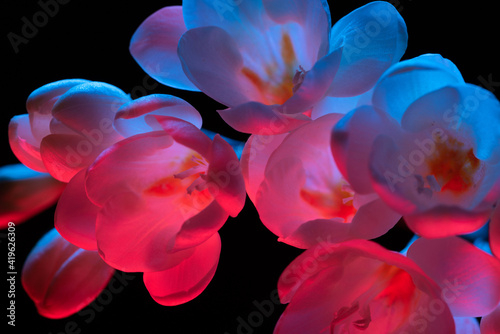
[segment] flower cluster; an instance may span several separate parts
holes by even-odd
[[[0,170],[9,186],[5,197],[14,209],[1,215],[4,221],[28,219],[58,199],[53,229],[39,241],[29,256],[22,273],[23,286],[41,315],[55,319],[69,316],[89,304],[106,285],[115,271],[142,272],[145,286],[154,300],[167,307],[186,303],[201,294],[215,274],[222,248],[218,231],[228,218],[240,214],[247,194],[265,226],[282,242],[305,251],[284,270],[277,285],[281,303],[289,303],[275,328],[274,334],[351,333],[500,333],[500,219],[500,103],[489,90],[466,83],[455,64],[435,53],[401,61],[408,41],[405,22],[397,10],[388,2],[376,1],[359,8],[332,25],[327,2],[320,0],[245,0],[223,11],[215,0],[184,0],[182,6],[168,6],[147,17],[131,38],[130,53],[149,76],[170,87],[201,92],[228,107],[217,114],[236,131],[250,134],[240,156],[221,135],[207,136],[200,113],[181,98],[159,94],[134,99],[113,85],[80,79],[61,80],[36,89],[27,100],[27,114],[14,117],[9,124],[9,140],[13,152],[24,165],[38,172],[27,171],[22,167]],[[373,241],[402,221],[416,236],[401,253],[389,251]],[[489,221],[489,252],[460,237],[485,227]]]

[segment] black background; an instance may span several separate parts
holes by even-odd
[[[3,324],[10,333],[167,333],[171,334],[212,333],[271,333],[284,307],[275,305],[273,312],[260,318],[256,304],[270,300],[281,272],[301,251],[276,241],[276,237],[261,224],[251,203],[247,199],[247,204],[238,218],[229,220],[221,230],[222,252],[217,273],[205,292],[193,301],[177,307],[165,307],[153,302],[143,284],[141,274],[127,274],[131,278],[121,292],[108,294],[110,300],[102,296],[94,305],[99,311],[90,320],[89,312],[60,320],[46,319],[38,315],[34,306],[22,289],[18,279],[16,295],[16,327],[7,326],[7,288],[0,296]],[[215,111],[223,107],[200,93],[183,92],[154,83],[135,62],[128,51],[130,37],[145,18],[163,6],[180,3],[180,1],[124,1],[72,0],[60,6],[57,14],[50,18],[26,44],[20,44],[17,54],[6,36],[11,32],[20,35],[24,16],[30,21],[41,8],[37,1],[4,1],[1,11],[2,37],[2,59],[0,130],[0,165],[18,162],[8,146],[7,127],[9,119],[17,114],[26,113],[25,102],[31,91],[47,83],[68,78],[82,78],[110,83],[137,97],[153,93],[173,94],[185,99],[199,110],[204,120],[204,127],[227,136],[244,140],[246,136],[235,132],[225,125]],[[404,60],[425,53],[439,53],[450,59],[458,66],[467,82],[481,84],[480,77],[500,82],[500,72],[496,62],[499,58],[497,31],[498,18],[492,2],[425,1],[421,0],[400,0],[398,7],[407,24],[409,35],[409,46]],[[19,271],[28,253],[40,237],[53,226],[53,209],[52,209],[16,227],[16,263]],[[369,1],[336,0],[329,1],[333,22]],[[378,241],[390,248],[399,251],[409,237],[404,228],[400,227]],[[6,258],[2,267],[7,273],[7,244],[2,234],[0,257]],[[237,330],[241,321],[260,325]]]

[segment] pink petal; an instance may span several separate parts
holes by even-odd
[[[176,142],[193,150],[205,157],[208,153],[212,142],[211,142],[210,138],[201,131],[197,127],[190,123],[180,119],[168,116],[147,116],[146,119],[154,117],[155,121],[159,122],[164,131],[170,135]]]
[[[217,111],[223,120],[236,130],[240,132],[258,134],[266,134],[270,132],[272,134],[280,134],[288,132],[310,121],[310,118],[301,114],[296,114],[288,115],[281,112],[279,108],[262,104],[258,102],[247,102],[236,107]]]
[[[478,321],[475,318],[471,317],[455,317],[454,320],[455,320],[456,334],[481,334],[481,333]]]
[[[183,11],[181,6],[169,6],[161,9],[151,15],[141,24],[132,37],[129,48],[132,55],[142,68],[153,78],[163,84],[180,89],[197,91],[197,89],[189,80],[184,73],[177,52],[178,43],[183,33],[187,31],[183,18]]]
[[[186,76],[203,92],[217,101],[227,106],[232,107],[249,101],[245,94],[239,82],[243,65],[243,60],[235,41],[227,32],[218,27],[211,26],[207,27],[196,28],[188,30],[181,38],[179,42],[178,53]]]
[[[219,204],[224,209],[228,212],[231,217],[236,217],[243,208],[245,202],[246,196],[245,186],[239,161],[232,147],[217,134],[213,140],[210,152],[207,157],[209,164],[205,181],[207,181],[207,186],[214,198]]]
[[[463,317],[474,317],[483,316],[493,311],[500,301],[500,286],[498,282],[500,278],[500,264],[497,259],[480,250],[473,245],[458,237],[450,237],[441,239],[430,239],[420,238],[411,245],[408,251],[408,257],[415,261],[442,289],[442,298],[449,306],[454,316]]]
[[[159,179],[169,175],[168,162],[172,159],[180,159],[176,152],[169,152],[168,150],[174,143],[171,136],[162,131],[158,131],[137,135],[123,140],[111,147],[102,154],[89,169],[86,184],[87,195],[92,202],[100,206],[104,205],[110,197],[121,192],[128,191],[133,191],[141,193],[147,185],[153,183]],[[162,153],[166,155],[162,158]]]
[[[393,64],[397,63],[405,52],[408,38],[405,22],[394,6],[386,2],[380,2],[376,1],[359,8],[350,13],[337,22],[333,27],[331,33],[330,50],[343,48],[342,59],[338,72],[333,82],[331,95],[341,97],[358,95],[370,89],[384,72]]]
[[[30,168],[40,172],[48,172],[42,161],[40,154],[40,142],[34,138],[30,127],[28,114],[19,115],[12,118],[9,124],[8,132],[9,142],[11,149],[14,154],[19,160],[23,164]]]
[[[104,148],[101,143],[100,145],[93,145],[98,143],[79,135],[56,134],[52,134],[45,137],[41,143],[41,153],[42,159],[49,173],[55,178],[63,182],[69,182],[73,176],[93,163],[95,159]]]
[[[159,199],[140,197],[132,192],[122,192],[110,198],[98,214],[96,224],[96,236],[99,253],[104,261],[116,269],[128,272],[149,272],[160,271],[172,266],[173,261],[175,265],[192,254],[192,249],[169,254],[168,250],[175,241],[175,237],[180,230],[185,220],[180,209],[167,201]]]
[[[49,175],[33,171],[21,164],[16,165],[8,165],[0,167],[0,228],[6,228],[9,222],[21,223],[31,218],[56,203],[66,185],[56,180]]]
[[[28,113],[30,116],[30,124],[33,135],[40,142],[44,136],[50,134],[49,124],[52,117],[52,107],[63,94],[73,87],[84,83],[88,83],[88,80],[76,79],[70,79],[66,80],[61,80],[47,84],[37,89],[31,93],[27,100],[26,106]]]
[[[255,203],[257,191],[261,183],[264,179],[265,168],[269,158],[273,151],[280,145],[287,134],[281,134],[279,135],[251,135],[248,139],[243,149],[241,160],[242,173],[245,180],[245,182],[247,193],[250,199]]]
[[[192,256],[179,263],[178,265],[163,271],[144,273],[144,284],[155,301],[162,305],[171,306],[182,304],[187,302],[193,299],[203,292],[213,277],[218,264],[221,246],[219,235],[216,233],[207,241],[196,248]]]
[[[500,206],[497,206],[493,212],[491,216],[491,219],[489,225],[489,242],[492,253],[498,258],[500,258]]]
[[[21,279],[24,289],[34,302],[40,314],[45,317],[58,319],[66,317],[79,311],[97,297],[107,284],[114,273],[114,269],[106,265],[100,258],[97,252],[82,250],[66,241],[53,229],[40,240],[29,254],[24,266]]]
[[[221,228],[228,218],[228,213],[215,201],[199,213],[186,221],[184,223],[175,238],[175,243],[173,247],[170,251],[175,252],[198,246],[210,238]]]
[[[441,205],[426,211],[413,214],[404,215],[404,218],[409,228],[415,233],[427,238],[439,238],[474,232],[486,223],[490,214],[490,210],[484,211],[479,211],[465,210],[456,206],[447,206]]]
[[[57,205],[54,219],[55,227],[62,237],[78,247],[88,250],[97,250],[97,245],[96,241],[95,228],[96,219],[100,208],[92,203],[88,198],[85,189],[85,184],[86,170],[82,170],[70,180]]]
[[[202,121],[201,116],[197,110],[193,108],[190,104],[183,100],[174,96],[159,94],[154,94],[142,97],[125,104],[121,106],[117,112],[114,124],[117,130],[122,136],[127,137],[137,134],[161,129],[160,125],[152,129],[145,120],[145,115],[159,115],[175,117],[186,121],[201,129]]]
[[[496,334],[500,333],[500,306],[499,306],[491,313],[485,316],[481,319],[480,326],[481,334]]]

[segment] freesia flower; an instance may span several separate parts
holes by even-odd
[[[212,140],[201,131],[201,118],[198,112],[183,100],[165,95],[155,95],[141,98],[124,105],[118,110],[114,124],[117,130],[124,136],[130,136],[105,150],[87,170],[82,170],[70,181],[57,206],[55,220],[56,228],[71,242],[85,249],[97,249],[106,263],[120,270],[144,272],[144,281],[152,297],[162,305],[176,305],[192,299],[202,292],[214,275],[220,252],[220,240],[217,232],[230,215],[235,217],[242,208],[245,200],[245,191],[238,160],[231,146],[217,135]]]
[[[21,223],[31,218],[56,203],[56,202],[65,188],[65,184],[56,180],[48,174],[34,171],[20,164],[0,166],[0,228],[6,228],[9,222]]]
[[[50,173],[53,177],[63,182],[67,182],[79,171],[89,166],[103,149],[124,138],[112,128],[116,112],[121,105],[132,100],[124,92],[109,84],[78,79],[70,79],[50,83],[39,88],[32,92],[28,98],[26,106],[28,114],[19,115],[14,117],[9,124],[9,140],[11,148],[16,156],[24,165],[37,171]]]
[[[28,256],[24,265],[21,278],[22,284],[26,292],[35,304],[39,313],[45,317],[57,319],[66,317],[77,312],[94,300],[107,285],[115,270],[104,262],[96,251],[89,251],[78,248],[61,237],[53,228],[37,243]]]
[[[288,304],[273,333],[342,333],[346,332],[381,333],[455,333],[455,322],[461,326],[475,326],[470,318],[487,314],[493,310],[500,300],[500,287],[497,282],[500,277],[500,266],[495,259],[458,237],[451,237],[444,239],[419,239],[410,246],[408,257],[389,251],[371,241],[353,240],[338,244],[321,244],[307,250],[292,262],[280,277],[278,288],[281,301]]]
[[[337,168],[329,149],[331,129],[343,115],[330,113],[296,129],[287,135],[267,136],[252,135],[246,143],[242,157],[242,167],[249,196],[254,203],[263,223],[285,243],[302,248],[308,248],[322,241],[339,242],[351,239],[372,239],[384,234],[402,217],[386,205],[374,192],[360,196],[353,190]]]
[[[374,88],[371,106],[361,107],[351,112],[335,127],[332,137],[332,149],[339,168],[355,190],[361,193],[375,190],[380,197],[392,208],[402,214],[409,227],[417,234],[427,237],[442,237],[472,232],[486,223],[499,196],[500,150],[497,144],[500,139],[500,103],[490,92],[476,86],[464,83],[457,69],[451,62],[436,55],[425,55],[396,65],[384,74]]]
[[[161,9],[144,21],[132,37],[130,48],[132,55],[146,72],[161,83],[177,88],[201,91],[230,108],[219,112],[223,119],[237,131],[255,133],[278,124],[280,129],[276,134],[286,132],[309,120],[306,115],[313,105],[326,96],[351,96],[360,94],[370,89],[384,71],[391,65],[399,61],[406,48],[407,36],[405,23],[394,7],[386,2],[373,2],[352,12],[331,26],[330,12],[326,2],[320,1],[247,0],[240,3],[221,6],[219,2],[200,0],[185,0],[182,6],[172,6]]]

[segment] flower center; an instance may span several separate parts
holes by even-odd
[[[458,194],[465,192],[475,185],[475,180],[474,176],[481,166],[481,162],[474,155],[472,148],[466,148],[463,143],[454,138],[450,137],[444,142],[437,142],[435,148],[434,154],[427,160],[428,174],[427,179],[434,183],[434,188]]]
[[[367,330],[373,320],[381,321],[378,309],[399,308],[401,312],[401,319],[400,323],[392,323],[393,330],[404,324],[410,315],[412,309],[418,300],[418,296],[416,288],[410,275],[405,271],[397,267],[383,263],[374,273],[375,279],[374,283],[364,292],[349,306],[342,307],[336,311],[330,324],[330,334],[351,333],[356,333]],[[387,315],[391,317],[394,315]]]
[[[350,223],[357,210],[353,205],[354,192],[347,182],[341,179],[340,182],[331,187],[326,191],[314,190],[303,188],[300,192],[300,196],[304,201],[315,209],[319,213],[321,217],[326,219],[337,218],[342,219],[344,223]]]
[[[256,98],[258,101],[268,105],[272,105],[276,104],[280,105],[287,101],[292,96],[294,92],[302,83],[305,71],[297,65],[297,59],[293,44],[289,34],[283,31],[280,43],[280,61],[274,61],[270,64],[264,66],[264,73],[260,74],[248,67],[243,67],[241,71],[243,75],[252,85],[255,89],[257,94]]]
[[[157,197],[170,197],[177,207],[185,212],[194,214],[200,211],[210,204],[213,198],[206,186],[206,182],[203,177],[206,173],[208,165],[204,159],[197,153],[190,150],[181,161],[176,163],[175,169],[180,172],[162,178],[157,180],[144,190],[144,194]]]

